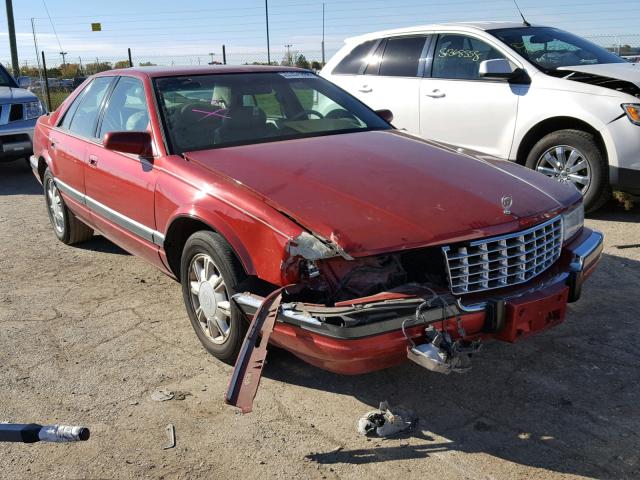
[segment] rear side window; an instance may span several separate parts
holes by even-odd
[[[88,85],[81,98],[78,106],[69,125],[69,130],[81,136],[88,137],[94,137],[94,130],[102,102],[114,77],[98,77]]]
[[[364,62],[371,51],[371,50],[378,40],[372,40],[363,43],[357,46],[341,61],[337,65],[332,72],[335,74],[357,74],[359,73]]]
[[[485,42],[473,37],[457,34],[440,34],[435,48],[432,71],[432,77],[437,78],[475,80],[481,79],[479,72],[480,63],[485,60],[506,58],[503,54]]]
[[[388,39],[380,65],[378,75],[383,76],[390,76],[413,77],[417,76],[419,63],[425,42],[426,37],[421,36],[415,37],[393,38]]]

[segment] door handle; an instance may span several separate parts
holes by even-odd
[[[98,157],[95,155],[89,155],[88,159],[89,161],[89,165],[95,167],[97,167],[98,161]]]
[[[364,85],[358,89],[358,91],[364,93],[368,93],[372,92],[373,89],[367,85]]]
[[[442,98],[446,96],[446,94],[438,89],[436,89],[431,92],[432,93],[426,93],[425,95],[432,98]]]

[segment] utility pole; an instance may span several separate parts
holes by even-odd
[[[283,46],[288,49],[287,50],[287,62],[289,66],[292,66],[293,62],[292,61],[291,53],[290,52],[290,48],[294,45],[290,44],[287,44]]]
[[[267,46],[267,56],[269,66],[271,64],[270,51],[269,29],[268,8],[268,0],[265,0],[265,8],[266,26]]]
[[[326,65],[325,64],[325,4],[323,1],[322,6],[322,39],[321,46],[322,62],[322,66]]]
[[[8,32],[10,45],[12,68],[14,77],[17,78],[20,74],[19,64],[17,50],[16,38],[13,11],[12,0],[6,0],[6,8],[8,27]]]
[[[62,51],[60,52],[59,52],[62,57],[62,65],[65,66],[66,64],[66,58],[67,52]]]
[[[81,74],[84,75],[84,71],[82,62],[82,58],[80,56],[78,57],[79,61],[79,69]]]
[[[36,57],[40,78],[42,81],[42,74],[41,67],[39,50],[38,48],[36,32],[35,27],[35,18],[32,17],[31,20],[32,30],[34,42]]]

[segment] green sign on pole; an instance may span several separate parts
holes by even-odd
[[[91,27],[92,31],[101,31],[101,23],[91,23]]]

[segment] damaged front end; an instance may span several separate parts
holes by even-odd
[[[245,340],[227,395],[227,402],[249,412],[264,362],[264,356],[252,368],[249,358],[256,348],[265,349],[267,341],[288,350],[310,364],[341,374],[360,374],[400,364],[408,359],[431,371],[447,374],[452,372],[463,373],[470,369],[472,355],[479,351],[483,340],[491,338],[512,342],[563,322],[568,301],[578,299],[583,279],[594,269],[602,250],[602,234],[585,229],[562,249],[562,254],[537,274],[535,279],[505,288],[462,294],[452,288],[451,270],[443,246],[402,251],[366,257],[352,258],[332,241],[319,239],[311,234],[303,234],[289,244],[289,259],[282,264],[286,278],[295,281],[295,285],[281,288],[266,297],[253,292],[241,292],[232,297],[233,304],[253,323]],[[279,305],[273,310],[274,294]],[[273,322],[264,321],[273,316]]]

